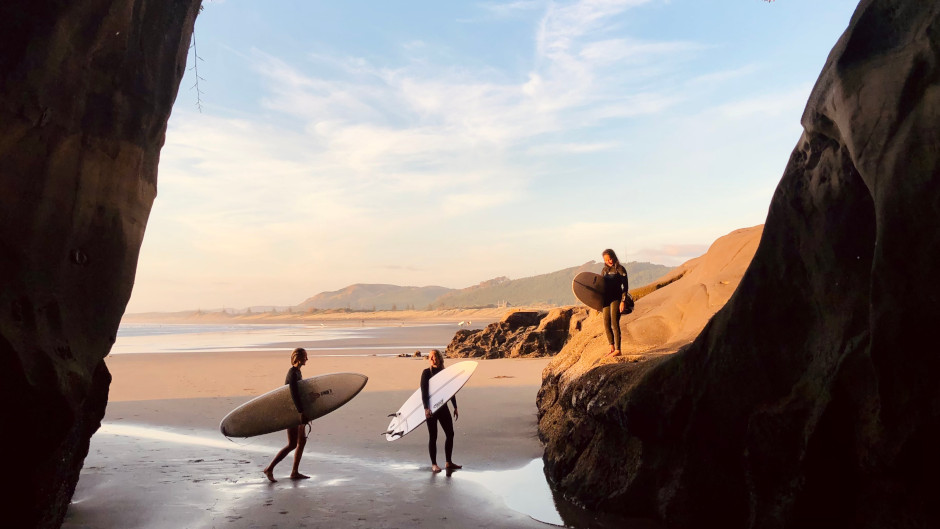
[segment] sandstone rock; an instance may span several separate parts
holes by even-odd
[[[92,435],[104,413],[110,376],[103,360],[110,350],[133,284],[139,248],[156,189],[157,165],[168,119],[184,67],[199,0],[117,0],[79,3],[49,0],[6,0],[0,4],[0,171],[0,398],[4,399],[6,474],[12,481],[4,498],[14,527],[59,527],[68,506]]]
[[[937,527],[940,462],[940,388],[933,379],[940,365],[932,334],[940,293],[940,284],[931,279],[940,262],[940,231],[935,227],[940,208],[940,3],[909,0],[863,0],[827,61],[802,117],[803,131],[773,198],[760,245],[734,296],[692,343],[673,354],[635,363],[603,364],[571,377],[563,373],[578,361],[560,353],[546,371],[539,398],[541,435],[546,445],[547,474],[560,492],[594,509],[660,518],[673,527]]]
[[[447,357],[501,358],[506,357],[537,357],[554,355],[561,349],[570,336],[572,319],[583,318],[586,310],[572,307],[554,308],[550,312],[538,311],[515,311],[508,314],[499,322],[492,323],[482,330],[458,330],[445,352]]]

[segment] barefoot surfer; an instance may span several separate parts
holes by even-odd
[[[442,471],[437,462],[437,448],[438,422],[444,431],[446,437],[444,446],[446,461],[445,468],[449,470],[455,470],[463,467],[452,462],[452,457],[454,430],[449,408],[446,402],[436,411],[432,414],[430,407],[429,385],[431,377],[444,369],[443,355],[439,350],[433,349],[428,355],[430,366],[422,372],[420,383],[422,400],[425,410],[426,421],[429,433],[429,442],[428,447],[432,466],[431,470],[436,473]],[[453,420],[457,420],[458,415],[456,395],[450,399],[454,406]]]
[[[613,249],[605,249],[602,254],[605,265],[601,274],[604,278],[604,299],[603,318],[604,328],[610,347],[609,357],[619,356],[621,352],[620,314],[625,311],[629,288],[628,275],[623,265],[619,261]]]
[[[299,466],[307,439],[306,430],[308,419],[304,414],[298,384],[302,379],[301,368],[307,361],[307,351],[303,348],[295,348],[291,354],[291,366],[286,375],[285,384],[289,386],[293,402],[300,416],[301,424],[287,429],[288,443],[285,447],[281,449],[271,462],[263,471],[269,481],[276,482],[273,473],[275,466],[295,449],[292,471],[289,479],[306,479],[310,477],[299,472]]]

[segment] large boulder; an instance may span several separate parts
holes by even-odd
[[[580,322],[587,317],[587,309],[571,307],[561,307],[546,311],[519,310],[508,313],[501,321],[492,323],[482,330],[461,330],[457,332],[444,353],[449,357],[501,358],[536,357],[551,356],[559,352],[572,334],[580,330]]]
[[[6,0],[0,3],[0,170],[0,398],[4,403],[4,446],[6,474],[12,483],[5,495],[5,520],[12,527],[58,527],[62,522],[93,433],[97,430],[105,409],[110,376],[103,362],[111,347],[133,285],[139,249],[156,190],[157,167],[167,123],[182,75],[199,0],[100,0],[80,3],[61,0]]]
[[[772,201],[758,251],[733,297],[688,347],[646,362],[605,364],[572,378],[547,368],[540,397],[540,428],[548,476],[560,492],[594,509],[659,518],[674,527],[937,527],[940,465],[940,387],[934,379],[940,364],[931,329],[940,299],[940,283],[931,280],[940,263],[940,73],[940,3],[917,0],[863,0],[829,57],[802,116],[804,132],[792,154]]]

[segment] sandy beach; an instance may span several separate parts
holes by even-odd
[[[286,440],[284,432],[246,439],[227,439],[218,432],[218,422],[230,410],[253,397],[279,386],[289,365],[289,347],[258,351],[113,354],[105,360],[113,377],[106,417],[92,444],[63,528],[303,527],[547,527],[545,522],[562,523],[541,471],[542,448],[536,436],[536,395],[547,359],[484,360],[458,396],[460,417],[456,424],[454,460],[465,468],[450,475],[431,473],[427,450],[427,431],[423,426],[402,439],[388,443],[382,435],[391,414],[416,389],[427,360],[386,356],[316,356],[303,368],[304,376],[343,371],[363,373],[370,378],[363,392],[342,408],[313,422],[301,469],[311,480],[290,481],[290,457],[276,468],[277,483],[269,483],[260,472]],[[438,449],[443,456],[443,434]]]

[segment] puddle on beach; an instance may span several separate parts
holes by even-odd
[[[566,525],[555,505],[551,490],[543,473],[543,460],[535,459],[522,468],[509,470],[480,471],[462,470],[458,473],[460,478],[469,480],[480,484],[502,498],[508,507],[516,511],[527,515],[538,521],[559,526]]]
[[[507,507],[543,523],[561,527],[601,529],[617,527],[626,527],[632,529],[659,529],[661,525],[645,520],[628,520],[618,517],[609,517],[589,512],[566,501],[551,491],[544,474],[542,459],[534,459],[529,464],[517,469],[506,470],[476,471],[464,469],[454,473],[452,477],[477,483],[503,499]],[[270,454],[272,448],[264,444],[242,443],[232,440],[177,433],[150,427],[109,423],[103,423],[96,435],[113,435],[155,440],[164,442]],[[365,466],[375,466],[379,469],[416,470],[421,467],[413,465],[392,465],[375,463],[365,460],[348,456],[310,452],[311,457],[338,459]],[[345,478],[337,478],[327,484],[337,486],[349,480]]]

